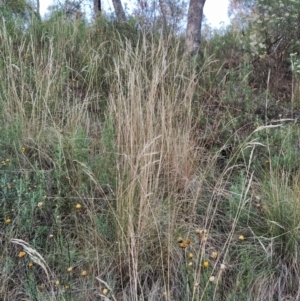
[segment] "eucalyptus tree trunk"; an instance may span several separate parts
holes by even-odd
[[[101,11],[101,0],[93,0],[93,6],[94,12],[94,16],[97,17],[97,16]]]
[[[37,12],[40,16],[40,0],[36,0]]]
[[[200,46],[201,32],[201,28],[203,16],[203,11],[204,5],[206,0],[190,0],[188,15],[188,19],[186,32],[185,47],[185,53],[193,55],[195,55],[198,53]]]
[[[125,22],[126,20],[126,16],[122,5],[121,0],[112,0],[115,11],[117,18],[118,21],[121,22]]]
[[[163,23],[163,31],[164,35],[167,35],[167,24],[168,26],[167,19],[167,7],[163,0],[159,0],[159,4],[161,12]]]

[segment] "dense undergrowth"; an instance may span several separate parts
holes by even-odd
[[[92,26],[81,20],[70,21],[61,14],[54,15],[47,21],[34,20],[26,27],[15,21],[2,19],[0,29],[0,145],[1,164],[0,169],[0,300],[132,300],[283,300],[299,298],[299,195],[299,129],[295,112],[297,105],[297,79],[289,77],[285,83],[293,87],[279,105],[277,98],[280,91],[271,86],[272,76],[264,78],[251,62],[244,59],[235,43],[236,35],[233,31],[202,42],[203,51],[198,59],[183,56],[182,39],[138,32],[134,24],[115,25],[101,18]]]

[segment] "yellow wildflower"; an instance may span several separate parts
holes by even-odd
[[[216,259],[217,259],[218,255],[218,252],[215,251],[211,253],[211,258]]]
[[[240,235],[238,239],[241,241],[244,241],[245,239],[246,238],[242,235]]]
[[[87,271],[85,270],[83,270],[81,274],[82,276],[86,276],[87,275]]]
[[[25,251],[21,251],[18,253],[18,257],[21,258],[25,257],[27,253]]]
[[[204,261],[203,264],[203,265],[206,269],[207,267],[208,269],[209,263],[208,261]]]
[[[181,237],[180,236],[177,240],[178,243],[182,243],[183,242],[183,238]]]
[[[67,270],[68,272],[72,272],[73,271],[73,267],[69,267]]]

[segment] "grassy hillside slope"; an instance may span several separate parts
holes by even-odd
[[[45,301],[56,300],[88,301],[103,300],[168,300],[181,301],[204,300],[299,300],[300,248],[299,128],[297,118],[298,79],[292,78],[293,86],[284,102],[279,103],[270,88],[272,76],[264,81],[235,47],[235,33],[231,32],[202,43],[203,51],[199,58],[183,57],[182,40],[178,37],[163,37],[158,34],[143,34],[129,24],[115,25],[101,19],[91,27],[81,20],[70,21],[63,17],[54,17],[50,20],[30,24],[26,29],[16,22],[1,20],[0,33],[0,185],[0,299],[4,301],[19,300]],[[263,84],[258,87],[252,84],[256,81]]]

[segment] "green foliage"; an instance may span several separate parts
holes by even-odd
[[[274,2],[269,0],[258,0],[256,4],[253,8],[253,12],[249,17],[250,20],[249,25],[248,34],[243,37],[243,42],[249,52],[253,55],[262,55],[265,53],[269,55],[282,52],[283,50],[291,53],[299,43],[298,38],[300,29],[298,23],[300,10],[299,3],[293,0],[283,0]]]
[[[9,9],[9,7],[2,5],[0,5],[0,22],[2,23],[1,25],[4,29],[5,27],[5,33],[11,36],[16,37],[20,34],[24,27],[23,28],[22,20],[20,19],[15,18],[14,14],[13,14],[12,10]]]
[[[3,6],[2,4],[1,7],[7,9],[5,10],[10,10],[13,14],[21,16],[23,16],[25,15],[28,4],[26,1],[27,0],[11,0],[7,1],[3,1],[6,2]]]
[[[114,127],[112,120],[108,117],[104,124],[101,142],[103,153],[99,155],[97,166],[99,183],[104,186],[107,186],[112,188],[116,188],[116,169],[113,167],[116,166],[116,149],[114,144],[116,135]]]
[[[298,56],[297,58],[297,53],[291,53],[290,55],[291,69],[293,73],[297,76],[299,76],[300,72],[300,60]]]
[[[299,128],[298,123],[286,123],[285,125],[256,132],[253,136],[259,142],[265,146],[259,146],[256,151],[254,161],[253,159],[254,168],[261,171],[263,170],[268,171],[270,168],[275,171],[284,170],[288,172],[293,173],[298,171],[300,167],[298,158],[297,154],[298,150],[299,136]]]
[[[252,1],[248,8],[243,13],[237,12],[237,16],[242,20],[243,27],[238,42],[244,53],[244,59],[251,62],[254,71],[252,74],[252,81],[255,85],[264,89],[268,86],[271,93],[276,96],[281,95],[291,76],[291,67],[290,54],[297,53],[299,48],[299,34],[300,30],[298,21],[300,12],[299,2],[292,0],[273,1],[265,0]],[[242,6],[246,6],[245,1],[238,1]],[[272,82],[269,80],[271,75],[273,78]],[[294,72],[296,65],[292,66]],[[283,95],[288,98],[291,95]]]

